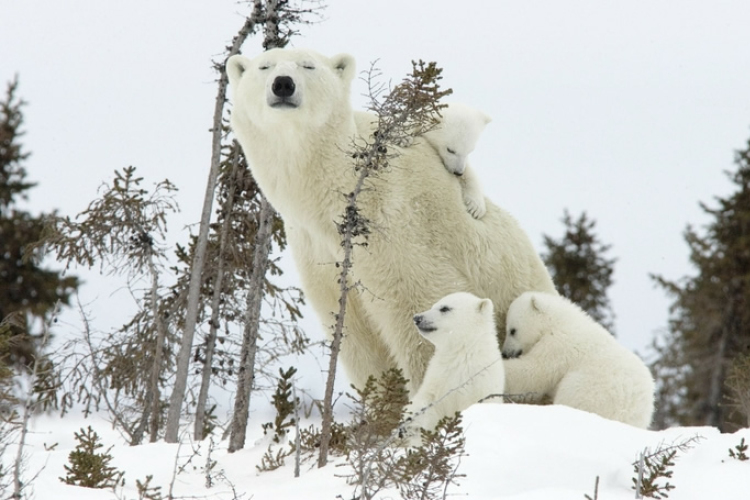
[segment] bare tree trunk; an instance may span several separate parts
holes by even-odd
[[[718,343],[711,368],[709,391],[708,397],[706,403],[707,409],[706,424],[723,430],[723,413],[721,405],[723,393],[722,389],[725,377],[725,359],[728,340],[728,334],[725,325]]]
[[[148,384],[143,403],[143,412],[138,425],[130,436],[131,440],[130,444],[136,446],[141,444],[147,427],[149,428],[149,442],[155,442],[158,438],[159,427],[160,401],[159,377],[162,367],[164,346],[166,341],[167,331],[165,323],[159,313],[158,300],[158,275],[153,260],[149,260],[149,270],[152,280],[149,296],[149,303],[156,328],[156,336]]]
[[[414,137],[414,131],[428,129],[436,124],[435,114],[440,108],[439,99],[453,91],[439,91],[440,69],[433,63],[426,64],[422,61],[413,63],[413,74],[393,89],[383,102],[378,101],[379,89],[373,82],[374,68],[371,68],[367,80],[370,88],[371,110],[378,114],[378,128],[373,134],[373,142],[363,146],[356,146],[352,155],[354,171],[359,173],[355,187],[346,197],[347,201],[342,221],[336,225],[342,239],[343,259],[338,265],[341,269],[339,280],[340,288],[339,307],[334,328],[324,400],[320,450],[318,460],[318,467],[326,466],[333,421],[333,392],[338,355],[341,347],[348,294],[357,284],[349,285],[348,280],[354,246],[365,243],[355,243],[355,238],[362,237],[366,240],[369,233],[368,220],[359,213],[357,200],[368,178],[386,167],[395,154],[387,152],[393,144],[400,144]]]
[[[29,429],[29,421],[34,410],[35,404],[33,400],[33,389],[39,374],[42,352],[48,344],[49,338],[49,325],[47,321],[43,321],[43,334],[41,342],[35,356],[31,374],[29,380],[29,387],[26,399],[23,406],[23,412],[20,430],[20,437],[13,468],[13,492],[10,497],[11,499],[20,500],[23,494],[24,484],[21,478],[23,468],[25,444]],[[55,320],[62,302],[58,299],[53,309],[51,319]]]
[[[260,209],[258,229],[256,233],[252,272],[249,285],[248,305],[240,358],[240,363],[228,451],[233,452],[244,447],[249,410],[250,398],[253,386],[261,308],[264,292],[265,273],[268,268],[268,257],[271,248],[272,226],[275,211],[263,194],[259,192]],[[280,32],[284,3],[277,0],[267,0],[265,15],[265,34],[263,46],[266,50],[285,46],[289,39],[283,39]],[[259,4],[256,0],[256,12]],[[262,16],[258,16],[259,22]]]
[[[161,400],[159,384],[160,374],[163,367],[163,356],[167,333],[167,329],[162,316],[159,310],[158,295],[158,275],[152,258],[149,267],[152,277],[152,285],[150,295],[150,301],[156,327],[157,333],[153,356],[153,364],[149,381],[151,397],[150,433],[149,438],[150,442],[156,442],[158,438],[158,434],[160,426],[160,417],[161,413],[160,408]]]
[[[208,397],[212,372],[212,365],[219,322],[220,303],[224,272],[224,254],[232,220],[231,215],[234,204],[239,158],[239,145],[235,145],[229,189],[223,210],[225,215],[221,230],[218,254],[218,260],[211,306],[212,315],[209,324],[209,332],[206,341],[205,361],[197,404],[194,427],[194,440],[199,441],[204,439],[205,409]]]
[[[341,295],[339,299],[339,311],[336,316],[336,320],[329,358],[328,374],[324,396],[320,446],[318,462],[318,467],[324,467],[327,463],[333,420],[333,394],[338,357],[343,336],[343,324],[346,310],[348,291],[348,273],[351,266],[351,252],[352,248],[351,237],[344,240],[345,255],[342,266],[341,281]]]
[[[294,477],[296,478],[300,477],[301,456],[301,441],[300,426],[299,403],[297,396],[296,385],[293,377],[291,381],[292,385],[292,395],[294,404],[295,428],[296,433],[295,438],[295,460]]]
[[[137,426],[130,435],[130,446],[136,446],[142,444],[143,436],[151,418],[153,395],[150,388],[146,392],[144,399],[144,409]]]
[[[637,468],[637,476],[635,488],[636,491],[635,496],[636,499],[642,499],[643,497],[642,491],[643,485],[643,476],[645,468],[644,463],[646,450],[639,453],[638,463]]]
[[[279,27],[280,27],[279,4],[279,0],[267,0],[266,3],[267,14],[265,20],[263,48],[267,50],[275,48],[281,48],[285,46],[287,42],[281,38]],[[283,2],[287,0],[280,0]]]
[[[339,231],[342,235],[342,244],[344,251],[343,261],[341,263],[339,308],[333,333],[326,386],[324,396],[320,447],[318,461],[318,467],[324,467],[327,463],[329,447],[332,432],[333,416],[333,395],[338,358],[344,333],[343,330],[348,294],[351,289],[349,285],[349,275],[352,265],[353,238],[358,235],[358,229],[363,222],[357,212],[357,199],[371,170],[367,168],[362,168],[355,188],[348,196],[348,201],[344,220],[339,227]]]
[[[215,64],[215,68],[219,71],[219,79],[213,119],[211,165],[205,195],[198,238],[191,270],[185,326],[178,355],[174,387],[171,395],[165,431],[165,441],[172,443],[177,442],[181,412],[186,390],[190,358],[199,306],[201,277],[204,264],[214,194],[221,161],[222,122],[228,82],[226,71],[226,59],[238,53],[246,38],[255,31],[256,25],[262,16],[261,1],[255,0],[253,14],[248,17],[228,49],[226,57],[221,64]]]
[[[714,349],[713,361],[711,361],[709,389],[706,404],[707,408],[706,425],[717,427],[720,431],[725,432],[724,411],[722,405],[724,397],[724,386],[728,366],[727,351],[736,330],[737,303],[735,298],[741,293],[736,286],[731,286],[723,315],[721,328],[719,333],[720,337]]]
[[[249,283],[247,311],[238,374],[238,381],[234,407],[228,451],[233,452],[244,447],[249,410],[250,394],[252,390],[262,301],[264,294],[264,284],[271,244],[272,232],[272,225],[275,212],[265,197],[261,196],[258,228],[255,238],[255,246],[253,258],[253,267]]]

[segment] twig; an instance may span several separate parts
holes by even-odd
[[[598,494],[599,480],[600,480],[599,476],[596,476],[595,483],[594,491],[594,495],[593,498],[587,494],[584,495],[586,500],[598,500]]]
[[[186,463],[180,466],[178,464],[180,458],[180,454],[183,444],[183,439],[179,440],[174,462],[172,475],[169,486],[167,498],[168,500],[172,500],[175,498],[174,493],[174,486],[176,481],[177,475],[184,471],[196,456],[200,456],[200,443],[197,450],[194,446],[191,440],[191,445],[192,453]],[[187,435],[189,440],[191,438],[186,428],[181,435]]]
[[[300,415],[299,417],[299,402],[297,397],[296,384],[294,378],[291,380],[293,392],[292,396],[294,404],[295,422],[295,429],[296,433],[295,440],[295,462],[294,477],[297,478],[300,476],[301,452]]]
[[[404,424],[399,426],[399,430],[404,430],[405,430],[405,427],[402,429],[402,425],[406,424],[412,421],[417,417],[422,415],[429,409],[446,399],[451,394],[464,388],[474,379],[493,366],[497,363],[502,361],[502,357],[500,357],[475,373],[465,381],[459,385],[449,390],[430,404],[420,409],[411,416],[407,418]],[[476,401],[480,403],[495,395],[491,395]]]
[[[504,400],[509,400],[512,402],[514,398],[523,400],[527,398],[531,398],[541,396],[542,394],[535,392],[527,392],[523,393],[496,393],[490,394],[480,399],[477,403],[483,403],[491,399],[500,398]]]
[[[695,435],[681,442],[667,446],[662,442],[656,447],[654,452],[648,454],[649,448],[646,448],[643,453],[644,455],[644,459],[650,459],[663,454],[668,453],[674,450],[683,452],[691,448],[706,437],[699,435]]]
[[[637,474],[635,492],[636,490],[635,497],[637,499],[642,499],[643,497],[642,491],[643,487],[643,477],[645,469],[645,452],[641,450],[637,463],[637,468],[638,472]]]
[[[101,384],[102,376],[99,366],[99,362],[95,356],[96,351],[93,346],[89,321],[78,296],[76,298],[84,329],[85,341],[91,357],[92,381],[96,385],[99,392],[107,407],[108,412],[119,426],[127,435],[127,440],[132,445],[136,431],[124,419],[110,400],[106,388]]]

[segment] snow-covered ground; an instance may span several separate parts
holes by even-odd
[[[458,472],[465,475],[447,495],[467,499],[556,500],[594,498],[595,479],[599,477],[598,498],[602,500],[624,500],[636,497],[632,489],[633,463],[641,451],[674,444],[700,436],[690,449],[678,453],[670,482],[677,487],[668,493],[671,500],[738,500],[750,498],[750,462],[730,458],[729,453],[743,438],[750,443],[750,428],[731,434],[720,434],[716,429],[707,427],[675,428],[658,432],[641,430],[566,407],[486,404],[475,406],[463,413],[467,456],[462,458]],[[233,454],[226,453],[226,442],[218,441],[210,457],[217,462],[211,473],[215,485],[206,489],[205,469],[208,457],[209,440],[191,444],[186,436],[182,445],[157,443],[131,447],[126,445],[109,423],[99,417],[92,418],[40,416],[33,420],[26,473],[28,477],[38,473],[32,484],[34,497],[41,500],[138,499],[135,482],[153,474],[152,486],[161,486],[165,498],[171,482],[177,498],[233,499],[237,498],[265,500],[352,498],[353,489],[341,476],[348,473],[339,458],[322,469],[317,469],[313,460],[303,464],[300,478],[294,478],[292,459],[285,466],[272,472],[259,473],[256,468],[267,448],[268,440],[262,436],[261,423],[268,419],[257,417],[250,423],[247,448]],[[105,447],[112,445],[113,465],[125,472],[125,486],[116,492],[69,486],[60,481],[70,452],[76,445],[73,432],[90,424],[101,437]],[[396,490],[381,494],[383,499],[400,498]]]

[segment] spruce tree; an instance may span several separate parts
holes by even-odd
[[[67,484],[91,488],[114,488],[118,486],[124,474],[109,464],[113,458],[110,453],[112,446],[103,452],[99,451],[103,446],[100,441],[100,436],[89,426],[85,429],[81,428],[79,432],[74,433],[78,445],[69,455],[69,465],[64,465],[67,477],[59,479]]]
[[[19,203],[28,198],[28,193],[36,184],[27,180],[27,174],[24,164],[30,154],[24,151],[21,144],[23,117],[22,107],[27,103],[16,96],[19,79],[15,78],[7,87],[5,99],[0,102],[0,321],[3,325],[0,329],[0,360],[9,366],[29,366],[33,361],[35,354],[35,340],[40,337],[41,327],[38,320],[45,321],[53,310],[57,301],[67,304],[70,296],[78,287],[77,278],[40,267],[33,255],[29,255],[29,245],[39,240],[47,214],[35,216],[19,208]]]
[[[727,382],[733,362],[750,353],[750,140],[746,148],[735,155],[736,172],[725,172],[737,190],[727,198],[716,197],[716,209],[702,203],[701,208],[712,219],[701,233],[689,225],[683,235],[690,249],[690,262],[698,273],[673,282],[657,275],[652,278],[673,298],[668,328],[654,344],[658,357],[652,366],[657,376],[657,406],[656,425],[662,427],[676,424],[717,426],[721,431],[729,431],[745,425],[747,419],[738,412],[731,411],[731,395]]]
[[[117,423],[129,437],[131,445],[139,444],[147,433],[151,442],[157,440],[162,422],[164,389],[173,364],[174,329],[172,312],[176,297],[165,297],[163,278],[166,259],[166,227],[168,215],[180,210],[174,199],[175,186],[166,178],[150,190],[143,187],[143,178],[137,176],[135,166],[116,171],[112,184],[103,184],[100,196],[88,204],[88,208],[74,217],[50,217],[39,245],[53,253],[60,262],[92,267],[98,264],[104,272],[126,276],[134,285],[139,279],[146,287],[133,291],[139,307],[134,317],[118,331],[111,332],[93,345],[89,326],[85,320],[84,346],[94,362],[83,367],[75,362],[70,375],[82,382],[93,374],[94,385],[84,384],[72,390],[79,400],[109,398],[101,393],[107,389],[115,391],[117,403],[110,408]],[[69,399],[74,396],[68,392],[63,397]]]
[[[559,293],[577,304],[596,320],[612,333],[614,316],[607,292],[613,282],[612,278],[616,259],[605,256],[612,246],[601,243],[594,230],[597,223],[583,212],[577,220],[573,220],[566,209],[562,221],[565,227],[565,234],[558,240],[546,235],[543,236],[546,250],[542,257],[550,272]]]

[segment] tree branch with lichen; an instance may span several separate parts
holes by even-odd
[[[335,316],[336,321],[333,330],[327,380],[323,403],[323,415],[320,452],[318,462],[319,467],[326,466],[333,421],[333,391],[338,357],[344,333],[344,323],[349,293],[358,287],[360,283],[350,283],[350,275],[353,264],[353,253],[356,246],[367,247],[367,240],[370,233],[369,220],[360,210],[358,203],[359,197],[367,186],[367,181],[389,167],[390,161],[398,155],[394,148],[407,145],[418,135],[434,127],[439,121],[439,110],[445,106],[439,103],[440,99],[452,93],[451,89],[440,90],[439,83],[442,78],[442,70],[434,62],[426,63],[421,60],[417,62],[412,61],[413,69],[411,74],[381,99],[386,87],[376,82],[380,74],[372,64],[366,76],[370,101],[369,109],[377,114],[377,127],[373,134],[360,143],[354,143],[351,157],[357,178],[354,188],[344,196],[346,202],[342,218],[337,224],[337,230],[342,239],[341,244],[343,251],[342,260],[335,265],[341,270],[338,280],[340,286],[339,309]]]

